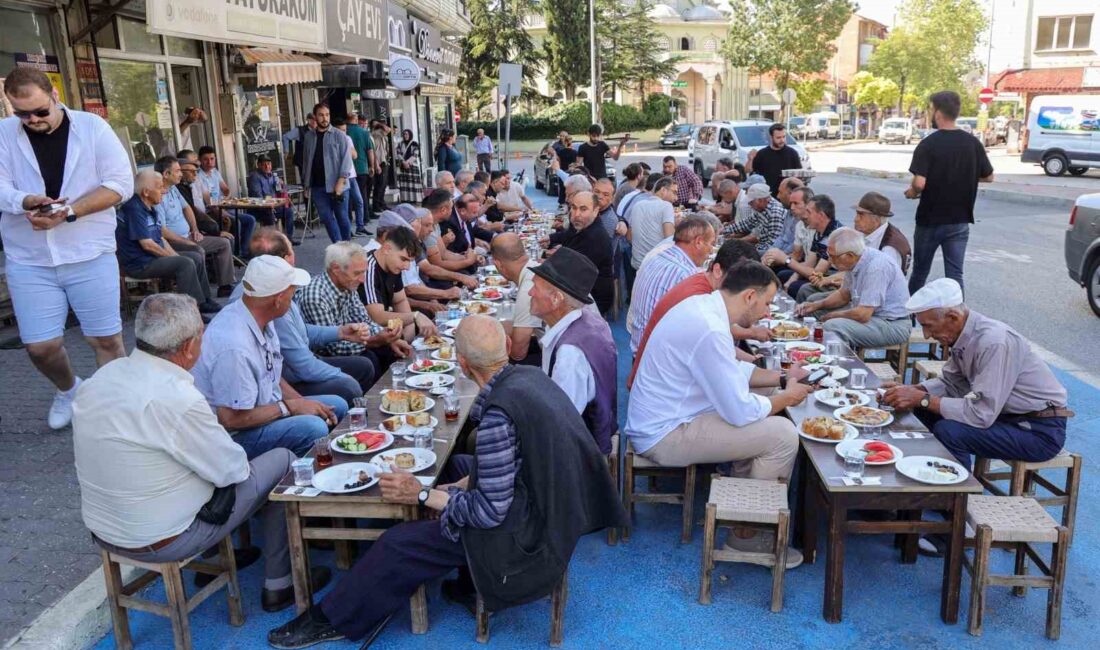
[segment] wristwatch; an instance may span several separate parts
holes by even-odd
[[[780,390],[785,390],[787,386],[788,380],[788,374],[785,372],[781,372],[779,378],[779,386]]]
[[[76,221],[77,217],[71,205],[66,205],[67,217],[66,215],[65,221],[68,223],[72,223]]]
[[[919,405],[921,408],[925,408],[926,409],[930,407],[930,397],[926,396],[920,400]]]
[[[786,265],[790,265],[792,258],[788,255],[785,260],[784,264]]]
[[[419,505],[424,506],[430,495],[430,491],[427,488],[420,490],[417,497]]]
[[[287,417],[290,415],[290,411],[284,400],[280,400],[276,403],[279,409],[282,417]]]

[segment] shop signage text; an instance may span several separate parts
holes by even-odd
[[[63,80],[60,71],[60,65],[58,57],[53,55],[34,53],[14,53],[15,67],[26,67],[33,68],[45,73],[50,80],[51,84],[57,91],[59,99],[62,103],[67,103]]]
[[[391,0],[388,6],[389,15],[388,20],[389,48],[394,52],[411,56],[421,64],[427,72],[428,81],[433,84],[452,85],[456,83],[461,59],[461,47],[443,38],[441,32],[423,21],[409,14],[407,10]]]
[[[156,33],[243,45],[285,47],[299,50],[323,52],[325,48],[322,24],[321,3],[336,4],[334,0],[161,0],[147,3],[147,23],[150,31]]]
[[[388,79],[391,85],[397,89],[405,91],[414,89],[419,85],[421,77],[421,70],[415,61],[408,57],[403,55],[393,55],[390,62]]]
[[[387,16],[382,0],[326,0],[327,48],[329,52],[384,61],[387,57]]]

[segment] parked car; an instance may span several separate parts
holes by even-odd
[[[840,128],[840,139],[854,139],[854,130],[851,124],[842,124]]]
[[[806,118],[806,122],[801,132],[808,137],[814,137],[823,139],[832,138],[838,138],[840,134],[841,121],[840,117],[836,112],[830,111],[809,114]]]
[[[956,120],[956,125],[961,129],[971,134],[981,142],[986,148],[995,145],[995,137],[991,121],[988,121],[986,130],[978,130],[978,117],[961,117]]]
[[[769,138],[768,129],[773,122],[764,120],[744,120],[742,121],[723,121],[707,122],[699,127],[689,147],[689,163],[706,186],[714,171],[716,162],[723,157],[729,157],[743,165],[747,164],[749,152],[768,146]],[[809,158],[805,150],[788,131],[785,142],[797,151],[804,169],[811,169]]]
[[[553,145],[558,141],[556,139],[549,142],[541,148],[539,153],[534,160],[533,171],[534,186],[538,189],[544,189],[548,195],[556,195],[559,178],[552,172],[550,163],[553,157],[551,153]],[[606,166],[606,174],[613,184],[617,184],[616,169],[612,160],[608,159]],[[574,144],[574,148],[578,148],[579,144]]]
[[[789,119],[788,126],[788,130],[794,138],[805,139],[805,130],[807,122],[807,117],[803,116],[794,116]]]
[[[885,121],[879,130],[878,137],[878,143],[883,144],[891,142],[897,142],[903,144],[910,144],[913,139],[913,124],[911,119],[907,118],[890,118]]]
[[[1071,175],[1080,176],[1087,172],[1090,167],[1100,167],[1100,96],[1079,95],[1075,96],[1065,95],[1061,96],[1037,96],[1032,99],[1023,140],[1024,144],[1020,161],[1040,164],[1048,176],[1060,176],[1068,171]]]
[[[659,148],[663,149],[668,148],[686,148],[690,140],[694,125],[690,124],[678,124],[670,127],[659,137]]]
[[[1071,279],[1086,289],[1086,295],[1090,306],[1096,315],[1100,317],[1100,193],[1079,195],[1071,212],[1068,228],[1065,235],[1064,252],[1068,273]]]

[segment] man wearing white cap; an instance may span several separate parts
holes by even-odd
[[[908,301],[906,308],[915,315],[925,334],[952,351],[940,377],[914,385],[894,385],[885,393],[884,402],[898,409],[916,409],[915,413],[962,465],[969,467],[972,454],[987,458],[1036,462],[1046,461],[1058,454],[1064,445],[1067,419],[1074,414],[1066,408],[1067,393],[1050,369],[1032,350],[1028,341],[1009,326],[971,310],[964,304],[961,287],[954,279],[942,278],[927,284]]]
[[[250,261],[243,277],[244,296],[223,308],[204,333],[201,356],[192,371],[196,386],[214,410],[220,422],[252,459],[270,449],[284,447],[300,456],[308,452],[314,441],[327,434],[330,426],[335,426],[347,411],[347,403],[336,395],[318,395],[306,400],[282,377],[283,359],[274,321],[288,312],[296,289],[309,283],[310,277],[306,271],[292,267],[286,260],[270,255],[260,255]]]
[[[749,205],[752,209],[752,214],[746,219],[735,223],[729,232],[734,238],[744,238],[757,246],[758,252],[763,254],[771,248],[774,242],[782,233],[786,216],[786,210],[781,202],[772,197],[769,186],[765,183],[758,183],[750,186],[747,191],[747,197]]]

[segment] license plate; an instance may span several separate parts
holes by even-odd
[[[674,141],[672,140],[664,140],[663,143],[666,144],[674,144]]]

